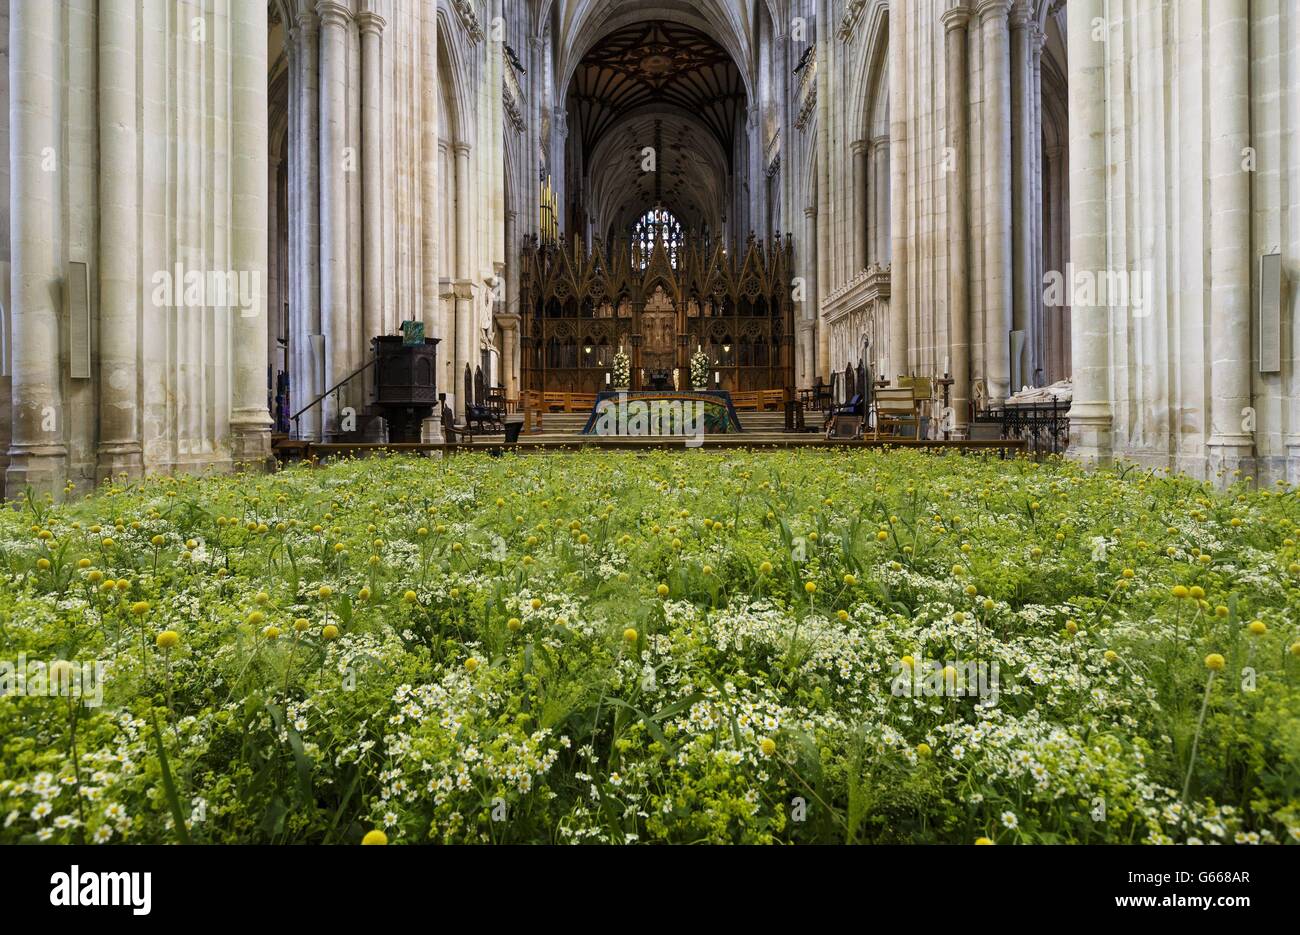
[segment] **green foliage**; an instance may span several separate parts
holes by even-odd
[[[0,713],[0,841],[354,843],[375,827],[395,842],[974,842],[1280,842],[1300,837],[1300,560],[1295,493],[1209,485],[1126,466],[1087,472],[1074,465],[902,452],[705,453],[684,451],[430,460],[388,457],[254,476],[156,478],[63,505],[26,498],[0,511],[0,658],[8,667]],[[79,698],[51,688],[55,659],[87,674]]]

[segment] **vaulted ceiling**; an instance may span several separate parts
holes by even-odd
[[[734,136],[746,102],[744,81],[731,56],[713,38],[688,25],[661,21],[635,23],[618,29],[601,39],[581,60],[570,88],[571,111],[585,152],[589,158],[604,135],[630,115],[651,110],[674,111],[693,116],[727,153],[733,152]]]

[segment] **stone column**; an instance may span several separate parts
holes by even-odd
[[[421,145],[422,167],[421,179],[422,193],[422,279],[421,312],[427,336],[443,338],[439,280],[439,249],[447,249],[447,234],[439,230],[440,205],[439,172],[442,161],[438,136],[438,110],[440,106],[438,84],[436,8],[432,5],[422,5],[425,15],[421,21],[421,98],[422,140]],[[441,367],[437,372],[440,381],[444,374]]]
[[[817,265],[816,317],[817,321],[816,373],[829,383],[831,373],[830,348],[830,329],[825,317],[825,301],[831,287],[833,250],[831,225],[832,203],[830,161],[832,157],[830,137],[831,111],[830,103],[831,93],[829,83],[832,67],[831,57],[832,43],[829,29],[818,28],[816,56],[817,129],[815,149],[817,176],[817,214],[816,223],[818,248]],[[831,23],[829,0],[817,0],[817,24]],[[743,234],[737,232],[738,243]]]
[[[454,390],[457,400],[463,396],[464,376],[467,364],[473,372],[476,319],[474,303],[473,268],[471,249],[471,206],[470,163],[471,145],[459,141],[454,146],[457,202],[456,207],[457,244],[455,322],[456,337],[454,367]],[[463,400],[460,408],[462,416],[467,401]]]
[[[503,382],[508,399],[515,399],[519,396],[518,383],[518,371],[516,358],[517,352],[520,321],[518,315],[505,315],[498,318],[502,336],[502,360]]]
[[[889,192],[890,176],[889,142],[887,137],[879,137],[872,141],[872,153],[874,200],[873,246],[874,252],[874,261],[882,266],[888,265],[891,261],[890,224],[891,200]]]
[[[99,49],[100,247],[99,408],[100,438],[98,450],[97,482],[124,473],[134,480],[143,473],[140,422],[138,320],[141,291],[139,287],[140,253],[136,61],[137,5],[134,0],[102,0],[99,11]]]
[[[948,145],[954,154],[954,162],[946,177],[947,214],[948,292],[950,322],[951,396],[955,426],[963,431],[968,421],[971,373],[968,241],[969,207],[969,78],[967,46],[969,11],[964,4],[958,4],[943,14],[942,21],[946,31],[945,48]]]
[[[232,259],[236,268],[257,283],[254,304],[233,317],[232,338],[234,356],[231,423],[232,457],[236,465],[270,467],[271,461],[270,439],[272,422],[268,407],[267,346],[269,309],[265,286],[268,264],[268,140],[267,51],[268,17],[265,3],[231,5],[231,130],[236,149],[231,162],[232,236]]]
[[[357,18],[360,33],[362,94],[362,107],[363,235],[363,357],[368,357],[369,340],[385,333],[383,270],[384,240],[384,154],[382,82],[382,34],[386,20],[372,12],[362,12]]]
[[[865,140],[854,141],[851,147],[853,156],[854,182],[853,203],[855,207],[854,216],[857,221],[854,246],[855,270],[861,270],[867,267],[869,260],[868,242],[870,229],[868,188],[869,184],[869,142]]]
[[[350,15],[348,8],[336,0],[321,0],[316,9],[320,22],[320,164],[321,213],[320,250],[321,311],[325,338],[325,382],[321,393],[340,382],[348,372],[347,186],[344,160],[347,96],[347,31]],[[339,408],[335,395],[322,402],[325,437],[339,432]]]
[[[1103,20],[1104,0],[1071,0],[1067,7],[1068,58],[1070,63],[1069,87],[1070,259],[1075,269],[1095,273],[1107,269],[1107,157],[1106,40],[1093,39],[1094,20]],[[1111,453],[1110,364],[1110,311],[1106,307],[1088,308],[1074,307],[1071,311],[1073,398],[1070,414],[1070,457],[1089,462],[1109,460]]]
[[[299,325],[290,338],[294,350],[291,380],[292,415],[311,403],[324,389],[324,344],[321,308],[320,229],[320,128],[319,59],[320,22],[314,12],[307,10],[298,15],[300,42],[297,52],[300,97],[298,105],[299,122],[293,146],[299,167],[298,178],[295,184],[300,213],[292,220],[298,242],[297,256],[300,267],[295,271],[296,295],[294,317]],[[323,437],[321,411],[318,406],[302,414],[300,421],[301,436],[318,441]]]
[[[1248,0],[1218,0],[1208,6],[1208,61],[1214,65],[1214,77],[1209,86],[1209,189],[1211,220],[1210,249],[1211,295],[1210,308],[1211,400],[1210,439],[1206,448],[1211,472],[1239,470],[1253,477],[1255,471],[1253,421],[1246,409],[1252,406],[1250,175],[1242,169],[1242,150],[1250,144],[1250,64]]]
[[[1010,14],[1012,179],[1011,201],[1012,205],[1012,329],[1024,332],[1025,342],[1012,370],[1018,377],[1017,384],[1010,387],[1013,393],[1023,385],[1032,383],[1031,311],[1037,289],[1032,272],[1036,226],[1034,222],[1034,157],[1037,129],[1033,122],[1033,55],[1034,33],[1032,9],[1028,0],[1016,0]]]
[[[893,236],[885,235],[884,245],[891,263],[887,369],[884,375],[895,382],[900,374],[909,374],[909,328],[911,255],[913,244],[908,232],[907,218],[912,199],[909,192],[908,167],[911,147],[916,145],[909,122],[910,108],[910,86],[909,59],[911,19],[917,12],[916,5],[898,4],[896,8],[891,4],[889,21],[890,137],[887,152],[889,179],[889,230]]]
[[[983,87],[984,101],[983,130],[984,198],[985,304],[988,320],[986,335],[986,373],[990,401],[1002,401],[1009,393],[1009,333],[1012,329],[1013,287],[1011,244],[1011,124],[1008,59],[1009,47],[1008,13],[1011,0],[981,0],[978,9],[983,47]]]
[[[26,485],[41,493],[59,491],[67,472],[63,403],[61,389],[59,316],[53,284],[65,281],[55,242],[55,222],[59,212],[57,182],[61,173],[44,171],[43,163],[61,151],[61,132],[56,120],[55,98],[60,84],[57,76],[60,9],[55,3],[21,3],[10,6],[9,59],[11,192],[12,434],[5,488],[9,497],[20,496]]]

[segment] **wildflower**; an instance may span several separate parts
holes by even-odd
[[[388,838],[384,831],[377,829],[373,829],[364,835],[361,842],[362,845],[388,845]]]
[[[992,845],[994,844],[993,840],[988,837],[982,836],[975,839],[974,844],[977,845]]]
[[[479,666],[479,661],[474,657],[469,657],[465,662],[465,667],[468,672],[473,673]]]
[[[764,737],[760,743],[760,749],[764,756],[770,756],[774,754],[776,750],[776,745],[774,740],[769,737]]]
[[[1248,626],[1248,630],[1252,635],[1259,636],[1267,632],[1267,626],[1262,620],[1253,620]]]
[[[813,581],[809,581],[805,583],[804,589],[810,595],[815,593],[817,589],[817,584]]]
[[[337,638],[339,634],[337,626],[330,624],[323,627],[322,632],[322,638],[327,641],[331,641]]]
[[[765,575],[771,575],[773,568],[771,562],[765,561],[760,564],[760,574]]]
[[[932,755],[932,750],[928,743],[922,742],[916,745],[916,752],[918,756],[925,758]]]
[[[137,616],[141,616],[149,612],[150,606],[147,601],[137,601],[131,605],[131,612]]]
[[[522,624],[519,618],[512,617],[507,621],[507,628],[513,632],[516,632],[521,629]]]
[[[1225,659],[1221,654],[1215,653],[1211,653],[1205,657],[1205,666],[1212,671],[1221,671],[1225,666]]]
[[[660,598],[666,598],[669,593],[669,587],[665,584],[662,583],[657,586],[657,593]]]
[[[1018,819],[1014,812],[1008,811],[1003,812],[1000,817],[1001,822],[1008,830],[1015,830],[1018,826]]]
[[[157,634],[156,639],[156,644],[159,648],[168,649],[175,647],[179,642],[179,636],[177,632],[173,630],[164,630]]]

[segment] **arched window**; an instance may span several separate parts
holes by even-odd
[[[678,266],[679,250],[683,242],[682,225],[669,211],[661,207],[649,211],[634,225],[633,242],[639,247],[641,255],[641,269],[648,265],[652,251],[660,242],[664,243],[671,265],[674,269]]]

